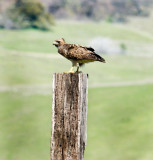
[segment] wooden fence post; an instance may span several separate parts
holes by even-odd
[[[51,148],[51,155],[50,153],[51,160],[83,160],[84,158],[84,152],[86,144],[87,134],[87,103],[88,85],[88,81],[87,74],[79,73],[54,73],[53,76],[53,93],[52,116],[52,125]]]

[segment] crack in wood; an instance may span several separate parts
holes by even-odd
[[[53,76],[53,90],[52,121],[52,126],[51,149],[51,160],[83,160],[84,158],[84,153],[86,142],[86,134],[87,126],[86,128],[87,116],[87,97],[88,91],[87,80],[88,82],[87,74],[79,73],[72,74],[62,73],[55,73]]]

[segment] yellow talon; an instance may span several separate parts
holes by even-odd
[[[73,68],[75,67],[72,67],[69,71],[68,73],[74,73]]]

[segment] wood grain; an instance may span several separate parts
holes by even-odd
[[[88,82],[87,75],[82,73],[55,73],[53,76],[53,93],[52,116],[52,126],[51,149],[51,160],[83,160],[84,158],[84,153],[86,142],[87,124],[87,102],[88,86]]]

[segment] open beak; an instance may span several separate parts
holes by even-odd
[[[59,44],[55,41],[54,40],[53,45],[57,46],[55,45],[57,45]]]

